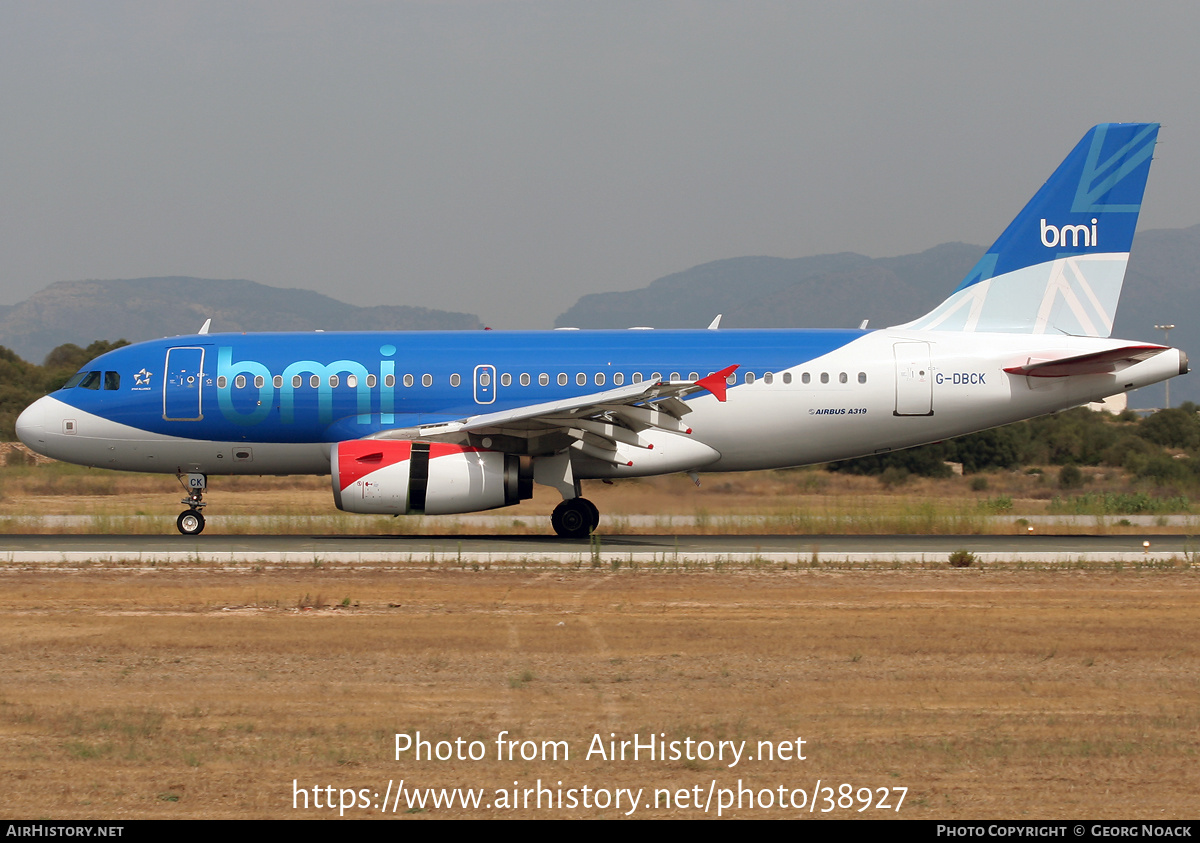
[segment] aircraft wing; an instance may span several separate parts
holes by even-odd
[[[1043,359],[1029,358],[1026,363],[1005,368],[1004,371],[1011,374],[1042,378],[1111,373],[1143,361],[1167,350],[1165,346],[1153,345],[1132,345],[1114,349],[1056,359]]]
[[[561,430],[575,439],[574,447],[599,458],[616,460],[615,450],[618,443],[645,448],[654,447],[638,436],[638,432],[653,428],[687,434],[692,430],[682,419],[691,409],[682,397],[701,391],[710,391],[721,403],[726,400],[727,379],[739,366],[734,365],[694,381],[662,381],[638,383],[558,401],[546,402],[467,417],[453,421],[377,432],[366,439],[409,439],[455,441],[463,439],[465,434],[538,435]]]

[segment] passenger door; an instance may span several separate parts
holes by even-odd
[[[894,416],[933,416],[932,397],[932,387],[933,383],[930,365],[929,342],[912,341],[894,343],[894,350],[896,373],[896,400]]]
[[[197,421],[202,419],[202,387],[205,376],[204,369],[205,347],[193,346],[189,347],[176,347],[168,349],[166,357],[163,403],[163,419],[173,421]]]

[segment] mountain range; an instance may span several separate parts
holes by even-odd
[[[0,343],[27,360],[40,363],[51,349],[68,342],[84,346],[97,339],[137,341],[198,332],[206,319],[212,318],[212,330],[222,332],[344,330],[469,330],[483,328],[477,315],[403,306],[357,307],[310,290],[277,288],[245,280],[218,280],[183,277],[56,282],[17,305],[0,307]]]

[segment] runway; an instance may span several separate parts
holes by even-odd
[[[458,535],[433,536],[249,535],[205,535],[193,538],[176,535],[9,535],[0,540],[0,562],[11,564],[61,564],[69,566],[101,562],[134,564],[217,563],[293,564],[297,563],[394,564],[408,562],[425,564],[527,562],[563,564],[765,562],[801,564],[871,562],[876,564],[945,562],[951,553],[962,548],[974,554],[980,563],[1009,562],[1053,563],[1190,559],[1200,553],[1200,543],[1186,536],[1148,533],[1144,535],[882,536],[811,535],[595,535],[592,540],[566,540],[551,536]]]

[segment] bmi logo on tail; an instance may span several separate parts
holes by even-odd
[[[1044,217],[1040,220],[1041,230],[1041,240],[1043,245],[1049,248],[1054,248],[1061,244],[1065,247],[1068,234],[1072,237],[1071,248],[1077,248],[1081,246],[1085,248],[1098,246],[1097,227],[1097,219],[1092,217],[1090,230],[1086,225],[1064,225],[1060,227],[1047,223]],[[1082,238],[1082,244],[1078,241]]]

